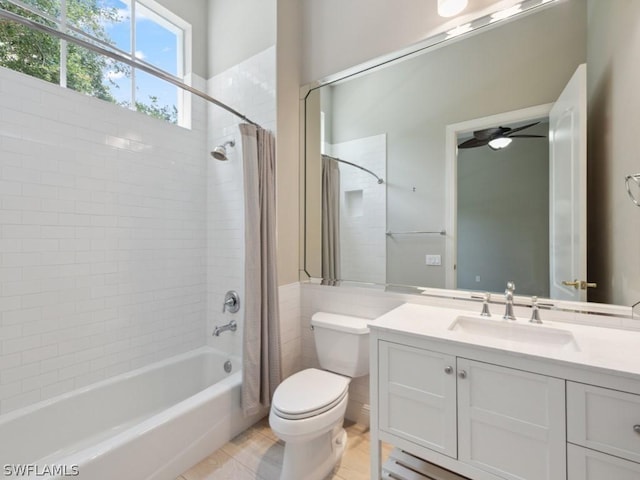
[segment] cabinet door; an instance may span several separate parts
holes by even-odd
[[[380,429],[441,453],[455,458],[457,453],[456,424],[456,396],[455,357],[443,354],[388,342],[379,341],[379,425]]]
[[[484,363],[458,358],[458,388],[459,460],[507,479],[514,480],[558,480],[566,477],[565,387],[563,380]]]
[[[568,480],[638,480],[640,477],[640,464],[615,457],[581,447],[570,444],[568,446]]]

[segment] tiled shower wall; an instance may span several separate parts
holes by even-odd
[[[244,308],[236,314],[222,313],[224,295],[229,289],[239,292],[242,307],[246,298],[244,286],[244,190],[241,140],[238,126],[241,122],[237,117],[216,106],[208,106],[209,129],[208,135],[207,202],[208,209],[207,224],[208,241],[207,336],[209,344],[236,357],[241,356]],[[209,94],[232,107],[263,127],[275,133],[276,118],[275,77],[275,47],[270,47],[210,79],[207,86]],[[235,147],[227,147],[228,161],[217,161],[208,154],[218,145],[231,140],[235,141]],[[228,323],[232,319],[236,319],[239,327],[235,333],[225,332],[217,337],[212,337],[214,326]]]
[[[206,171],[209,158],[206,146],[206,108],[203,101],[193,98],[193,130],[187,130],[0,67],[0,414],[205,344],[206,270]],[[202,88],[205,81],[195,79],[195,87]]]
[[[378,184],[376,178],[364,171],[347,164],[339,164],[340,172],[340,251],[341,278],[348,280],[385,284],[386,279],[386,184]],[[382,134],[339,143],[332,145],[331,150],[335,156],[369,169],[384,180],[386,176],[386,134]]]

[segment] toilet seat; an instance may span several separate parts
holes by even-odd
[[[321,370],[311,368],[292,375],[280,384],[275,391],[272,403],[272,411],[279,417],[292,420],[298,420],[312,417],[332,409],[342,401],[348,393],[350,379],[337,374]]]

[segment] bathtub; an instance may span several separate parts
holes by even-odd
[[[240,408],[241,374],[238,361],[234,361],[231,373],[225,373],[224,363],[229,359],[208,346],[198,349],[36,404],[0,417],[0,478],[78,478],[88,480],[172,480],[258,420],[262,415],[245,419]]]

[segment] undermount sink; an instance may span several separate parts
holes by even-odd
[[[490,337],[499,340],[514,342],[545,348],[572,351],[581,351],[571,331],[542,325],[517,323],[509,320],[463,316],[459,316],[449,325],[449,330],[476,336]]]

